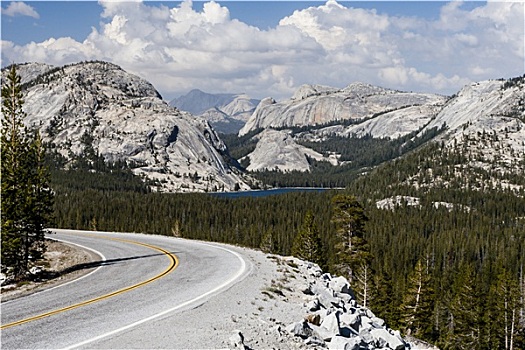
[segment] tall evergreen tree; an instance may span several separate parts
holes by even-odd
[[[424,339],[431,339],[433,322],[431,316],[434,309],[434,293],[431,284],[431,277],[421,260],[418,260],[412,272],[408,278],[408,285],[404,295],[403,302],[401,306],[402,317],[401,322],[406,333],[413,336]]]
[[[322,264],[322,244],[318,228],[314,220],[314,214],[309,210],[305,216],[303,224],[295,238],[292,247],[292,255],[301,259],[320,264]]]
[[[497,348],[508,350],[516,349],[517,338],[520,334],[519,317],[519,313],[521,300],[518,280],[507,269],[503,269],[494,282],[490,292],[493,309],[497,311],[492,313],[494,317],[492,325],[492,331],[495,337],[491,339],[493,342],[491,346]]]
[[[262,236],[261,238],[261,242],[259,246],[260,249],[265,253],[273,253],[275,250],[275,244],[274,233],[272,229],[268,229]]]
[[[364,263],[368,263],[370,259],[370,249],[364,236],[365,232],[364,224],[368,219],[364,212],[364,208],[357,200],[355,196],[347,195],[337,195],[332,198],[332,221],[336,228],[336,242],[334,247],[336,252],[334,267],[336,272],[349,278],[352,283],[353,275],[359,266]]]
[[[6,77],[6,82],[2,81],[2,110],[1,167],[2,180],[1,189],[1,207],[2,269],[7,271],[8,267],[15,277],[19,277],[29,270],[30,260],[41,258],[45,249],[44,242],[45,227],[49,222],[52,209],[52,201],[53,195],[48,185],[48,171],[44,164],[44,150],[39,133],[32,135],[22,126],[25,115],[23,108],[24,103],[19,74],[17,74],[15,65],[12,65]]]
[[[462,268],[457,278],[455,285],[455,296],[451,303],[450,308],[453,319],[453,327],[450,341],[449,343],[451,347],[459,349],[481,349],[482,345],[483,315],[481,302],[482,298],[480,288],[476,288],[479,284],[474,269],[470,263]]]

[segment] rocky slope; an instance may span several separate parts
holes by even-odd
[[[408,133],[425,124],[435,113],[435,107],[443,104],[447,100],[443,96],[428,94],[408,93],[391,90],[361,83],[353,83],[343,89],[339,89],[316,85],[303,85],[295,93],[291,99],[279,102],[269,98],[263,100],[259,105],[244,127],[240,130],[239,135],[244,135],[259,128],[280,128],[284,127],[325,124],[330,122],[347,120],[362,121],[384,115],[382,118],[356,129],[353,133],[371,133],[375,126],[382,124],[393,125],[400,128],[399,133]],[[373,131],[376,137],[392,136],[389,129],[387,134],[382,126]],[[340,130],[339,132],[352,133],[353,127],[348,130]],[[403,126],[397,123],[401,118],[403,122]],[[390,111],[396,111],[396,113],[386,113]]]
[[[313,151],[299,144],[305,142],[327,142],[334,137],[368,137],[393,140],[410,135],[420,137],[433,130],[445,130],[433,141],[444,142],[447,147],[463,147],[471,160],[469,165],[487,170],[508,171],[525,171],[525,106],[524,77],[511,79],[478,82],[465,87],[457,94],[449,98],[437,95],[400,92],[355,82],[342,90],[328,87],[307,85],[300,88],[291,99],[279,103],[270,98],[263,100],[239,134],[243,135],[260,129],[277,128],[286,138],[287,148],[281,152],[271,150],[262,136],[255,151],[250,156],[250,170],[279,169],[309,171],[304,162],[307,156],[318,160],[323,158],[310,156]],[[324,159],[338,165],[337,149],[330,154],[324,153]],[[294,157],[283,163],[292,148],[296,150]]]
[[[18,72],[22,79],[25,97],[24,111],[28,114],[24,122],[32,128],[39,128],[43,134],[44,140],[51,143],[55,149],[70,161],[79,158],[102,157],[106,162],[125,161],[133,168],[133,172],[157,182],[159,191],[191,191],[249,189],[238,172],[230,167],[222,157],[228,154],[226,147],[206,121],[194,118],[191,114],[179,111],[165,103],[158,92],[149,82],[126,72],[116,65],[104,62],[88,62],[59,67],[53,67],[41,64],[26,64],[18,66]]]
[[[250,158],[250,164],[246,169],[250,171],[255,171],[267,169],[286,171],[295,170],[302,171],[306,171],[310,169],[307,156],[318,160],[324,159],[323,155],[305,147],[298,145],[289,134],[284,131],[280,131],[269,129],[258,135],[260,138],[254,151],[247,156]]]
[[[451,147],[458,144],[464,145],[465,151],[471,160],[469,165],[486,169],[492,169],[502,172],[510,170],[521,170],[525,173],[525,75],[524,77],[506,81],[501,80],[477,82],[464,87],[440,112],[421,132],[437,127],[446,126],[446,131],[438,137],[436,141],[442,141]]]
[[[252,99],[247,94],[211,94],[195,89],[185,95],[170,101],[170,105],[176,107],[181,110],[189,112],[208,121],[217,132],[228,133],[237,133],[245,124],[255,109],[260,100]]]

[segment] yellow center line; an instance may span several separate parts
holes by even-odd
[[[103,300],[113,297],[138,288],[155,281],[161,278],[176,269],[179,264],[179,261],[175,254],[169,252],[161,248],[148,244],[124,239],[96,236],[101,238],[124,242],[143,246],[161,252],[170,258],[170,266],[163,272],[147,280],[131,286],[112,292],[108,294],[62,308],[24,319],[3,325],[0,326],[1,330],[11,327],[37,320],[57,314],[91,304]]]

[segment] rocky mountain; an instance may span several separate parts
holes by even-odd
[[[465,151],[470,159],[471,166],[502,171],[522,169],[525,171],[525,75],[524,77],[508,80],[482,81],[466,86],[443,107],[437,116],[430,121],[421,131],[421,133],[432,128],[446,126],[446,131],[435,140],[442,141],[450,147],[459,144],[464,145]]]
[[[170,105],[184,111],[187,111],[206,120],[218,131],[224,133],[237,133],[244,125],[255,109],[260,100],[252,99],[247,94],[214,94],[206,93],[197,89],[193,89],[187,94],[170,101]]]
[[[276,139],[276,133],[281,133],[279,137],[287,140],[287,148],[281,152],[273,151],[264,136],[258,136],[257,150],[246,156],[250,160],[249,170],[271,170],[276,169],[306,171],[311,170],[308,159],[324,160],[334,164],[344,165],[349,163],[341,160],[341,139],[348,138],[390,140],[390,147],[404,148],[407,144],[421,144],[433,139],[451,147],[459,144],[464,145],[471,158],[470,165],[490,169],[520,169],[524,167],[525,141],[525,99],[523,77],[513,79],[485,81],[468,85],[452,97],[395,91],[360,83],[354,83],[343,89],[306,85],[297,90],[293,97],[288,100],[277,102],[270,98],[263,99],[250,119],[239,133],[240,136],[257,134],[259,130],[277,129],[272,134]],[[286,159],[291,148],[298,150],[284,166],[281,159]],[[311,156],[314,151],[322,154]]]
[[[27,114],[25,124],[32,128],[40,128],[45,141],[70,162],[79,158],[102,158],[109,163],[123,160],[132,168],[134,173],[156,183],[160,191],[192,191],[249,189],[238,171],[228,165],[225,160],[228,156],[226,147],[206,120],[198,119],[186,112],[181,112],[165,103],[155,88],[148,82],[123,70],[118,66],[104,62],[87,62],[60,67],[31,63],[18,66],[18,72],[22,79],[25,98],[24,110]]]
[[[323,160],[323,155],[305,147],[297,144],[288,132],[268,129],[259,134],[259,141],[254,151],[249,154],[250,164],[246,169],[250,171],[255,171],[267,169],[286,171],[293,170],[305,171],[309,170],[309,165],[306,156],[319,160]]]
[[[267,98],[262,101],[244,127],[240,130],[239,135],[244,135],[251,131],[261,128],[278,128],[311,125],[320,125],[338,121],[349,121],[365,123],[357,127],[353,126],[336,131],[342,134],[362,134],[371,133],[376,137],[391,136],[391,126],[397,127],[396,134],[401,135],[412,132],[415,128],[423,126],[436,112],[438,107],[445,103],[446,97],[430,94],[409,93],[392,90],[361,83],[353,83],[342,89],[316,85],[302,85],[289,100],[277,102],[271,98]]]

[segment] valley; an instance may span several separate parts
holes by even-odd
[[[236,113],[232,106],[241,106],[243,126],[237,133],[218,133],[212,125],[214,121],[168,105],[150,83],[110,63],[97,61],[56,67],[40,64],[20,65],[24,97],[25,126],[39,129],[47,146],[51,188],[54,193],[54,224],[60,228],[144,233],[234,244],[288,257],[296,251],[296,240],[305,230],[318,235],[319,253],[314,257],[324,270],[339,274],[342,260],[341,222],[336,219],[339,195],[346,199],[362,230],[356,238],[362,264],[354,264],[348,275],[359,302],[368,306],[391,327],[447,349],[457,344],[480,344],[480,348],[500,348],[511,335],[518,347],[525,343],[525,129],[525,77],[471,83],[452,96],[403,92],[355,82],[342,89],[316,85],[304,85],[290,98],[278,102],[269,97],[258,102],[240,93],[218,96],[195,91],[203,106],[188,100],[178,108],[193,106],[210,115],[210,109],[228,115]],[[208,195],[217,192],[235,192],[283,187],[318,187],[328,189],[321,192],[289,192],[273,196],[227,198]]]

